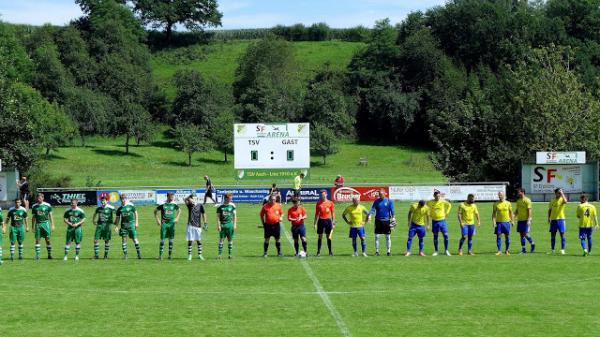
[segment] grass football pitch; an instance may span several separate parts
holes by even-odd
[[[425,240],[427,257],[405,257],[407,204],[396,204],[399,227],[393,233],[393,257],[373,257],[373,226],[367,225],[368,258],[352,257],[347,225],[339,222],[334,235],[334,257],[296,259],[290,242],[283,235],[282,244],[285,257],[277,259],[273,242],[268,259],[262,259],[262,229],[257,227],[259,206],[238,204],[239,226],[235,241],[233,260],[216,261],[217,243],[214,208],[209,207],[210,230],[204,233],[204,261],[186,261],[185,224],[187,210],[177,228],[174,261],[158,261],[158,228],[152,220],[152,207],[140,207],[140,237],[144,258],[140,261],[131,258],[136,252],[130,243],[128,261],[121,260],[120,239],[113,237],[109,261],[92,260],[93,227],[89,222],[85,224],[81,261],[62,261],[65,226],[59,222],[53,237],[55,261],[33,261],[33,233],[27,233],[24,261],[8,262],[9,238],[4,234],[4,264],[0,269],[1,295],[3,306],[0,336],[164,336],[560,336],[593,336],[600,332],[600,303],[594,301],[600,294],[600,253],[582,258],[574,215],[575,203],[568,206],[567,256],[549,256],[549,236],[545,219],[546,204],[534,204],[533,236],[537,243],[537,253],[519,256],[520,242],[513,228],[511,256],[493,256],[496,250],[490,222],[491,204],[479,204],[483,221],[474,241],[475,256],[432,257],[432,236],[429,232]],[[451,253],[456,254],[458,237],[455,203],[449,222]],[[316,234],[308,225],[309,254],[315,254]],[[64,209],[56,208],[54,217],[61,220]],[[335,208],[339,218],[344,205],[338,204]],[[314,206],[310,204],[306,207],[312,215]],[[92,208],[84,208],[91,219]],[[414,242],[413,253],[417,252],[418,243]],[[285,230],[289,235],[289,226],[286,222]]]

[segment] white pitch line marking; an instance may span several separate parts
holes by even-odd
[[[352,335],[348,327],[343,319],[341,315],[335,307],[330,298],[327,292],[325,291],[317,277],[312,269],[305,259],[301,259],[300,262],[309,278],[310,278],[316,290],[316,291],[334,319],[342,335],[346,337],[351,337]],[[283,230],[288,241],[293,247],[293,240],[291,236],[287,230],[283,229]]]

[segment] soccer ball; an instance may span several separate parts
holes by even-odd
[[[306,256],[306,252],[302,251],[300,251],[298,255],[300,259],[301,258],[305,258]]]

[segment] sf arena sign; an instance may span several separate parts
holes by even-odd
[[[454,201],[466,200],[468,194],[474,194],[477,201],[492,201],[498,199],[498,192],[506,192],[506,185],[439,185],[435,186],[431,185],[429,186],[389,186],[389,193],[390,199],[404,201],[427,200],[431,199],[433,197],[433,193],[437,190],[441,192],[443,198]]]
[[[586,164],[586,152],[582,151],[578,151],[574,152],[536,152],[536,164],[540,165],[541,164]]]

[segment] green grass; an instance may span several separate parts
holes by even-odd
[[[72,177],[72,185],[80,187],[85,185],[87,176],[102,181],[102,186],[201,186],[201,176],[210,175],[216,184],[221,185],[235,183],[233,156],[229,156],[229,163],[223,163],[223,154],[218,152],[198,153],[193,156],[193,167],[187,167],[187,155],[173,148],[169,140],[162,138],[157,139],[153,144],[130,148],[130,154],[125,156],[124,140],[109,138],[96,137],[88,140],[89,147],[69,147],[61,148],[42,163],[45,171],[52,176],[61,176],[66,175]],[[313,157],[308,183],[319,184],[331,184],[338,173],[344,175],[348,184],[361,183],[444,182],[445,178],[435,169],[430,161],[428,152],[404,147],[344,144],[339,153],[327,159],[327,165],[323,165],[321,158]],[[358,166],[360,157],[368,157],[369,167]],[[292,180],[281,182],[290,185]],[[271,183],[270,180],[257,183]]]
[[[213,225],[204,236],[206,262],[185,260],[184,226],[178,225],[174,261],[155,261],[158,251],[158,229],[152,220],[150,207],[140,207],[141,222],[140,239],[145,259],[122,261],[119,240],[113,240],[110,261],[90,261],[92,250],[92,227],[85,224],[82,261],[32,261],[33,239],[30,232],[25,242],[26,261],[6,262],[0,269],[2,287],[0,291],[5,307],[2,328],[2,336],[42,335],[121,336],[341,336],[340,331],[300,261],[291,257],[292,246],[282,238],[284,258],[260,258],[262,247],[261,229],[256,226],[258,206],[239,205],[239,230],[235,237],[234,260],[215,261],[217,236]],[[532,233],[538,244],[538,253],[497,257],[490,222],[491,204],[480,204],[483,223],[474,240],[475,257],[400,257],[405,248],[406,228],[402,220],[393,234],[393,257],[352,258],[346,225],[338,224],[334,239],[335,257],[307,258],[307,263],[353,336],[592,336],[600,329],[600,304],[593,300],[599,295],[597,271],[600,267],[600,253],[586,258],[581,257],[574,217],[575,204],[568,205],[568,240],[566,256],[548,256],[549,240],[546,226],[543,222],[546,204],[535,204]],[[454,206],[449,222],[452,252],[456,252],[458,232]],[[64,226],[59,224],[53,238],[56,256],[61,257]],[[308,228],[309,253],[314,253],[316,240],[314,231]],[[367,226],[368,254],[373,252],[372,224]],[[397,205],[399,220],[405,217],[407,204]],[[426,238],[426,253],[432,253],[431,232]],[[517,252],[519,245],[517,235],[512,234],[513,252]],[[8,243],[5,235],[4,246],[5,261],[8,254]],[[60,218],[64,209],[55,209],[56,218]],[[338,216],[344,205],[336,205]],[[314,205],[306,205],[311,214]],[[214,225],[214,214],[210,214],[210,221]]]
[[[175,97],[175,89],[172,82],[173,75],[180,69],[194,69],[199,71],[207,77],[212,78],[227,84],[233,83],[239,59],[253,41],[232,41],[230,42],[219,42],[212,44],[205,48],[201,59],[185,63],[169,61],[164,57],[159,57],[155,55],[152,61],[153,76],[160,87],[164,89],[170,98]],[[354,53],[365,44],[359,43],[336,41],[328,41],[324,42],[293,42],[292,44],[296,52],[296,58],[299,67],[298,71],[302,79],[307,80],[313,77],[314,73],[322,68],[328,62],[333,69],[344,69],[349,63]],[[175,50],[167,53],[176,53],[179,51]]]

